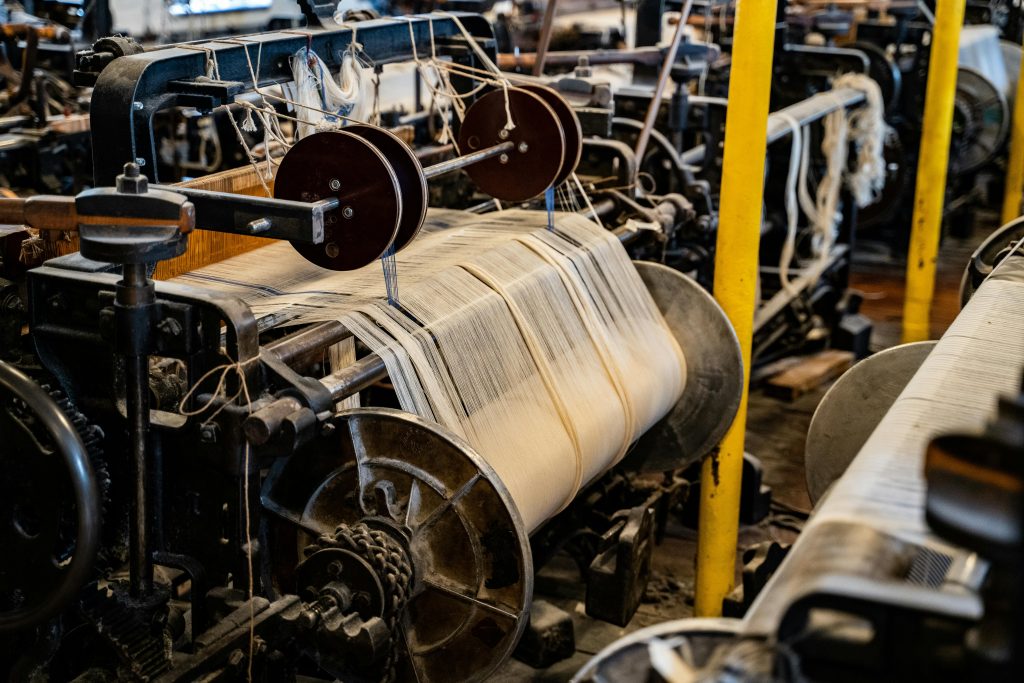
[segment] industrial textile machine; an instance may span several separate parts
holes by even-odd
[[[1024,445],[1024,396],[1022,392],[1024,289],[1024,258],[1020,257],[1021,224],[1019,219],[996,232],[973,256],[964,276],[964,308],[940,341],[895,346],[859,364],[832,387],[815,414],[807,440],[806,469],[814,512],[794,545],[760,554],[748,569],[760,575],[748,585],[763,584],[742,619],[692,619],[670,622],[638,631],[607,648],[580,671],[575,681],[672,680],[669,672],[682,670],[713,679],[727,670],[731,680],[841,681],[846,680],[1017,680],[1023,655],[1020,568],[1024,555],[1024,478],[1021,455]]]
[[[533,197],[573,173],[581,150],[577,118],[554,91],[536,87],[483,91],[469,106],[460,132],[463,154],[426,167],[400,139],[381,127],[363,125],[310,135],[286,153],[273,181],[274,197],[258,197],[259,179],[249,168],[178,185],[161,185],[151,122],[164,107],[190,106],[207,111],[289,78],[287,58],[308,45],[334,65],[352,40],[350,27],[249,36],[264,66],[254,84],[244,44],[226,41],[123,55],[97,50],[78,65],[95,76],[92,118],[96,188],[74,196],[2,200],[0,222],[32,227],[48,243],[77,240],[77,249],[26,273],[28,336],[17,334],[0,369],[0,465],[5,473],[0,492],[0,672],[16,680],[483,680],[510,654],[527,624],[536,567],[562,547],[571,547],[588,587],[587,611],[600,618],[625,625],[638,605],[649,570],[651,548],[680,490],[674,471],[709,453],[736,413],[742,379],[738,342],[720,309],[698,284],[662,265],[637,263],[636,269],[686,358],[686,383],[676,407],[642,436],[619,467],[593,479],[576,502],[537,528],[528,528],[506,484],[471,446],[439,425],[397,409],[382,356],[361,348],[357,359],[333,370],[324,362],[327,350],[353,334],[337,321],[283,328],[274,316],[258,316],[238,297],[160,279],[285,239],[308,260],[331,271],[356,268],[410,243],[425,221],[428,179],[461,168],[497,199],[514,202]],[[433,48],[464,64],[477,59],[459,24],[487,48],[490,28],[477,16],[361,22],[358,39],[378,64],[408,60]],[[505,108],[530,112],[530,125],[505,128]],[[362,391],[363,407],[339,409],[337,403]],[[210,55],[216,55],[219,78],[205,76]]]

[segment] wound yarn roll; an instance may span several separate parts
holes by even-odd
[[[402,408],[440,424],[467,440],[498,473],[531,531],[567,505],[583,487],[621,459],[635,439],[669,411],[682,394],[686,378],[684,356],[617,238],[579,215],[557,213],[549,231],[546,212],[506,211],[484,216],[429,212],[428,222],[446,222],[446,229],[429,228],[397,255],[402,291],[399,305],[388,304],[379,266],[348,272],[324,271],[306,262],[285,244],[272,245],[183,276],[178,280],[233,293],[247,300],[258,316],[270,315],[296,323],[339,319],[364,344],[383,359]]]

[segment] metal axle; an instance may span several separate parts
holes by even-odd
[[[423,173],[425,178],[430,179],[468,166],[500,155],[514,149],[514,142],[508,141],[493,146],[424,168]]]

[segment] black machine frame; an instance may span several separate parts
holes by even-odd
[[[377,65],[412,60],[437,48],[438,54],[473,67],[476,57],[462,34],[463,27],[492,59],[495,55],[495,42],[490,25],[480,14],[454,13],[443,15],[420,15],[395,19],[370,20],[338,28],[310,28],[204,41],[124,55],[102,49],[79,54],[75,83],[94,85],[91,113],[94,179],[97,186],[112,185],[126,162],[135,161],[154,183],[164,181],[157,175],[157,146],[152,123],[156,113],[175,107],[193,107],[204,113],[232,104],[236,97],[293,80],[289,58],[304,47],[318,54],[329,68],[340,68],[343,55],[353,41],[360,43],[363,56]],[[217,78],[208,78],[208,62],[216,65]],[[252,75],[258,61],[259,71],[255,85]]]

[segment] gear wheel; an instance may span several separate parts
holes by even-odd
[[[395,680],[400,621],[411,592],[414,573],[407,547],[395,537],[401,532],[374,528],[363,522],[351,525],[340,524],[332,535],[323,535],[303,550],[307,560],[302,564],[309,566],[318,554],[333,550],[347,551],[366,561],[372,569],[380,583],[380,595],[372,595],[376,591],[360,594],[354,605],[357,611],[375,613],[385,621],[390,638],[390,646],[382,668],[381,682],[388,683]]]
[[[72,424],[82,441],[93,469],[100,495],[102,512],[105,517],[110,499],[111,479],[109,470],[102,448],[104,433],[98,426],[89,422],[60,388],[54,389],[48,384],[40,383],[40,388],[50,396]],[[55,549],[54,557],[60,562],[64,562],[74,554],[74,531],[70,526],[73,522],[73,515],[62,516],[62,522],[58,532],[60,540]],[[35,420],[27,406],[19,400],[15,400],[11,408],[13,414],[29,429],[36,433]],[[46,444],[48,436],[35,434],[42,444]]]

